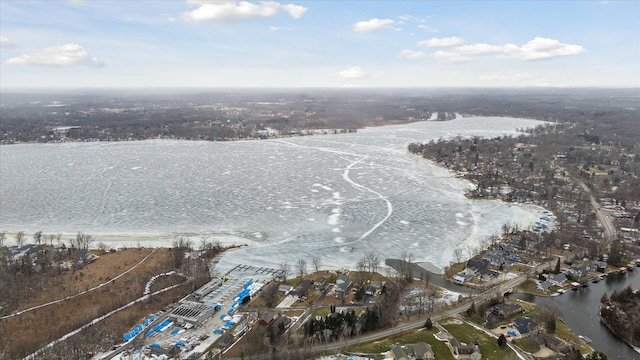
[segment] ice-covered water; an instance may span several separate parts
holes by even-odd
[[[0,229],[9,232],[17,231],[73,234],[81,230],[103,242],[113,238],[144,236],[159,237],[153,244],[170,246],[172,234],[207,234],[220,239],[230,236],[250,239],[253,245],[227,253],[218,266],[224,270],[238,263],[277,267],[282,262],[293,264],[298,260],[321,256],[324,267],[353,267],[366,251],[376,251],[382,258],[397,257],[404,251],[413,252],[417,261],[427,261],[440,266],[447,265],[457,247],[476,246],[481,238],[499,231],[503,223],[531,224],[540,217],[532,208],[495,201],[472,201],[463,196],[471,184],[453,177],[445,170],[406,151],[407,143],[459,136],[493,136],[516,133],[515,129],[540,125],[538,120],[475,117],[445,122],[427,122],[363,129],[354,134],[331,135],[258,141],[202,142],[156,140],[132,142],[44,144],[0,146]]]

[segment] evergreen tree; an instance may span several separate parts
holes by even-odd
[[[507,341],[507,340],[504,334],[501,334],[498,339],[497,342],[500,347],[504,347],[506,345]]]

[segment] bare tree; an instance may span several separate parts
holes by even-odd
[[[312,259],[312,263],[314,267],[316,273],[317,272],[318,272],[321,265],[321,261],[322,261],[320,256],[314,256]]]
[[[431,287],[433,288],[428,288],[427,293],[427,297],[429,305],[428,311],[431,312],[434,310],[434,304],[438,294],[438,292],[435,288]]]
[[[45,238],[45,244],[47,240],[48,239],[50,247],[51,246],[53,246],[53,240],[55,239],[55,235],[51,234],[50,235],[46,235]]]
[[[415,254],[405,251],[401,253],[401,276],[405,279],[410,279],[412,274],[412,264],[415,258]]]
[[[419,314],[422,315],[424,314],[428,301],[428,295],[426,290],[425,287],[421,286],[418,291],[416,295],[416,300]]]
[[[363,258],[359,259],[357,263],[356,264],[356,269],[358,272],[358,280],[361,281],[362,281],[363,274],[366,270],[366,260],[363,256]]]
[[[208,250],[210,247],[210,243],[208,243],[209,237],[208,235],[201,235],[200,238],[200,250],[205,251],[203,250]]]
[[[380,263],[380,259],[377,254],[373,251],[369,251],[365,256],[366,264],[368,268],[368,272],[371,273],[377,272]]]
[[[78,232],[76,236],[76,246],[77,246],[79,250],[87,251],[94,240],[92,236],[81,232]]]
[[[303,277],[306,273],[306,267],[307,265],[306,260],[302,259],[299,259],[296,264],[299,274],[300,277]]]
[[[57,245],[58,249],[61,245],[61,240],[62,234],[58,233],[56,236]]]
[[[109,250],[107,244],[103,242],[101,242],[97,244],[98,249],[104,254],[105,253]]]
[[[0,247],[3,247],[4,245],[4,243],[6,239],[6,233],[4,232],[0,232]]]
[[[286,281],[291,270],[291,266],[288,263],[284,262],[280,264],[280,268],[279,268],[281,275],[282,273],[283,281]]]
[[[25,238],[25,234],[23,231],[19,231],[18,233],[17,231],[15,238],[16,242],[16,246],[20,247],[24,245]]]
[[[42,238],[43,234],[42,231],[38,231],[34,233],[33,236],[34,243],[38,245],[41,245]]]

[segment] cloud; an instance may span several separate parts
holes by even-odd
[[[435,28],[425,24],[421,24],[417,26],[419,27],[418,28],[428,32],[435,33],[439,32],[439,30]]]
[[[446,63],[463,63],[472,61],[472,59],[470,58],[454,52],[441,51],[437,51],[434,53],[434,57],[439,61],[437,62]]]
[[[473,55],[483,54],[488,53],[499,53],[504,51],[504,47],[497,45],[491,45],[484,43],[478,43],[478,44],[458,46],[454,50],[459,53]]]
[[[536,37],[525,44],[519,47],[515,45],[511,44],[504,45],[504,52],[515,58],[526,60],[536,60],[549,59],[564,56],[577,55],[585,52],[586,50],[581,46],[562,43],[558,40],[540,37]]]
[[[337,73],[338,76],[344,79],[359,79],[365,77],[365,73],[363,69],[361,67],[357,66],[353,66],[341,71]]]
[[[374,18],[367,21],[362,21],[357,23],[353,25],[353,30],[357,32],[370,32],[378,30],[390,28],[393,23],[394,25],[394,20],[390,19],[382,19]]]
[[[237,21],[251,18],[262,17],[271,17],[277,15],[281,9],[286,12],[295,19],[299,19],[305,14],[308,8],[299,5],[291,4],[284,5],[274,1],[262,1],[258,3],[253,3],[246,1],[215,1],[211,2],[203,1],[191,0],[190,3],[199,4],[196,9],[186,12],[183,15],[186,20],[195,22],[206,21]]]
[[[40,51],[22,55],[8,59],[5,63],[9,65],[39,66],[62,67],[80,66],[101,67],[106,66],[103,62],[91,55],[80,45],[73,43],[64,44],[64,45],[45,48]]]
[[[446,37],[444,38],[432,38],[427,40],[419,41],[418,45],[426,47],[451,47],[460,45],[464,43],[464,39],[457,37]]]
[[[13,48],[19,47],[16,44],[12,42],[7,38],[3,36],[0,36],[0,48],[6,48],[4,49]]]
[[[474,55],[493,53],[499,53],[501,57],[505,58],[510,57],[525,60],[536,60],[549,59],[557,57],[581,54],[586,51],[582,46],[562,43],[559,40],[537,37],[520,46],[514,44],[494,45],[483,43],[454,47],[454,51],[461,54]]]
[[[270,30],[275,32],[276,31],[290,31],[294,29],[292,28],[288,27],[270,26]]]
[[[295,19],[301,18],[307,11],[309,9],[303,6],[291,4],[287,4],[282,6],[282,7],[285,11],[289,13],[289,15]]]
[[[419,51],[415,51],[407,49],[403,50],[399,53],[398,57],[403,58],[412,59],[423,58],[427,56],[427,54],[423,52]]]

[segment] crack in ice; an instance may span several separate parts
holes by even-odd
[[[387,209],[387,213],[385,217],[364,233],[356,240],[340,244],[343,245],[347,245],[356,243],[366,238],[388,220],[393,212],[393,205],[384,195],[370,188],[356,182],[351,179],[349,175],[350,170],[356,165],[369,157],[369,156],[330,149],[321,147],[305,146],[289,142],[289,141],[280,140],[279,142],[287,145],[315,149],[321,151],[356,156],[360,157],[359,159],[349,164],[343,171],[343,179],[357,189],[367,191],[375,195],[379,199],[383,200],[386,204]]]

